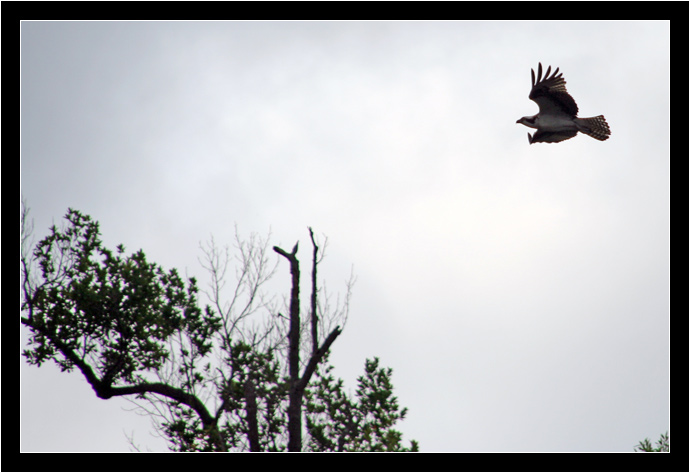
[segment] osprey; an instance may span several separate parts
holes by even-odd
[[[577,118],[578,107],[574,100],[568,93],[565,86],[566,82],[558,72],[558,68],[549,76],[552,67],[549,66],[542,80],[542,66],[540,62],[535,82],[535,71],[531,69],[532,89],[528,97],[539,105],[539,111],[538,115],[522,117],[516,122],[537,130],[534,136],[528,133],[529,143],[542,142],[551,143],[563,141],[574,137],[579,131],[601,141],[608,139],[611,132],[603,115],[590,118]]]

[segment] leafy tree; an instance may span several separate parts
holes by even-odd
[[[417,451],[416,441],[408,450],[401,446],[401,434],[392,427],[407,414],[392,395],[391,370],[378,367],[378,359],[367,360],[355,402],[344,393],[342,380],[335,380],[324,366],[330,347],[342,332],[340,326],[331,327],[337,315],[346,320],[347,306],[333,314],[318,301],[317,266],[323,256],[310,229],[313,253],[309,320],[301,321],[298,244],[289,253],[277,246],[272,249],[289,262],[292,279],[288,316],[281,314],[266,299],[260,288],[275,272],[268,266],[267,243],[253,238],[247,243],[237,239],[240,256],[237,283],[229,303],[222,303],[221,294],[229,258],[210,243],[205,255],[211,275],[210,305],[201,310],[197,298],[199,290],[195,278],[184,281],[174,269],[168,271],[149,261],[141,250],[127,256],[122,244],[114,251],[103,247],[97,222],[75,210],[67,210],[65,228],[52,227],[49,235],[34,246],[28,241],[31,230],[25,205],[21,219],[20,267],[22,287],[21,322],[32,330],[29,345],[22,353],[30,364],[39,365],[52,360],[64,371],[80,370],[100,399],[125,396],[152,416],[155,424],[175,451],[267,451],[332,450]],[[250,316],[267,311],[263,325],[249,324]],[[312,344],[301,343],[307,333]],[[306,440],[301,429],[306,419]]]
[[[313,451],[418,451],[418,443],[413,440],[409,448],[402,447],[402,434],[392,428],[397,421],[406,418],[407,408],[400,410],[396,397],[392,396],[393,388],[391,382],[392,368],[379,368],[379,358],[374,358],[365,362],[365,375],[358,378],[357,401],[353,401],[344,393],[342,380],[335,380],[331,374],[332,366],[325,368],[307,394],[307,428],[310,434],[310,446]]]
[[[667,431],[665,434],[661,434],[659,441],[656,442],[656,447],[653,447],[649,439],[647,437],[637,445],[635,447],[635,451],[640,452],[670,452],[670,437]]]

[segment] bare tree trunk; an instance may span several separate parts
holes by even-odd
[[[296,253],[298,249],[297,243],[290,254],[278,247],[273,247],[276,252],[288,259],[292,278],[292,287],[290,305],[290,325],[288,337],[289,343],[289,352],[288,356],[290,385],[289,389],[288,424],[288,451],[301,451],[301,441],[302,433],[301,418],[302,396],[298,390],[299,382],[299,344],[300,332],[299,271],[299,263],[296,257]]]
[[[249,443],[251,452],[260,452],[261,450],[259,439],[259,435],[257,415],[257,407],[255,386],[253,381],[250,376],[245,383],[245,394],[248,430]]]

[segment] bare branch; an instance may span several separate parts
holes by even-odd
[[[314,238],[314,235],[311,227],[308,227],[313,247],[312,282],[311,303],[311,323],[312,345],[312,353],[316,352],[318,348],[318,326],[317,303],[317,265],[318,247]]]
[[[319,349],[312,355],[301,379],[299,383],[298,389],[303,392],[310,380],[316,368],[330,348],[330,347],[335,340],[342,332],[338,325],[329,335]]]
[[[235,273],[235,283],[228,302],[222,302],[224,297],[223,293],[227,282],[227,272],[230,261],[229,249],[226,245],[221,252],[212,237],[205,245],[200,245],[205,257],[205,261],[201,261],[202,266],[211,273],[211,281],[209,285],[209,290],[204,291],[222,318],[225,345],[229,345],[232,337],[237,333],[242,340],[257,339],[256,332],[265,334],[273,331],[272,322],[265,323],[257,330],[242,323],[260,309],[271,304],[272,298],[267,298],[262,290],[263,285],[272,278],[278,265],[271,267],[267,255],[269,235],[264,239],[252,233],[248,241],[243,240],[235,226],[235,246],[238,251],[237,260],[238,264]],[[266,337],[261,336],[256,343],[261,343]]]
[[[21,200],[20,225],[20,264],[21,278],[23,297],[22,309],[27,308],[29,311],[29,319],[32,315],[32,307],[31,300],[35,293],[36,284],[33,280],[32,275],[32,268],[33,259],[31,253],[34,243],[32,236],[34,228],[34,224],[33,219],[29,220],[29,216],[30,208],[26,205],[26,201],[22,195]]]

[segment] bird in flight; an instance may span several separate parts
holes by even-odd
[[[528,133],[529,144],[540,142],[553,143],[569,139],[581,132],[601,141],[608,139],[611,133],[608,125],[603,115],[590,118],[577,118],[578,107],[575,101],[567,91],[565,86],[566,82],[557,68],[550,76],[551,66],[549,66],[542,79],[542,66],[539,62],[538,73],[535,81],[535,71],[531,69],[532,89],[528,97],[539,105],[539,113],[535,115],[522,117],[516,122],[537,130],[533,135]]]

